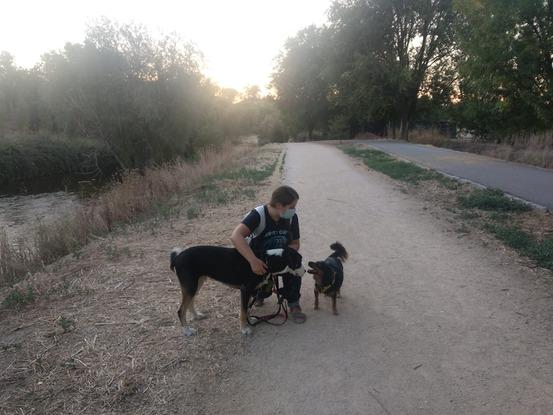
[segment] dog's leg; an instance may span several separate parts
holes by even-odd
[[[189,310],[192,316],[191,321],[198,320],[200,320],[206,317],[205,315],[195,310],[194,298],[191,299],[189,306]],[[195,294],[196,296],[205,281],[207,277],[205,276],[199,278],[198,283],[197,289]]]
[[[248,335],[252,334],[252,328],[248,325],[247,318],[247,313],[248,303],[250,299],[250,292],[246,289],[242,287],[240,290],[241,294],[240,320],[240,328],[243,335]]]
[[[334,315],[338,315],[338,313],[336,307],[336,292],[333,292],[332,297],[332,307],[333,313]]]
[[[192,336],[196,334],[196,330],[188,325],[187,320],[187,312],[191,302],[193,302],[193,298],[188,294],[187,290],[183,287],[181,287],[182,295],[182,300],[180,308],[178,309],[178,313],[179,319],[183,328],[183,332],[185,336]]]
[[[314,289],[315,301],[314,308],[315,310],[319,310],[319,292],[316,288]]]

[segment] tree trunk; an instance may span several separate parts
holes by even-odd
[[[407,110],[406,110],[401,113],[400,127],[400,138],[401,140],[410,141],[408,140],[409,126],[409,115]]]

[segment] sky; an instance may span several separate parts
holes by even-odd
[[[0,2],[0,51],[7,51],[14,55],[16,65],[29,68],[39,62],[41,54],[49,51],[62,49],[66,42],[83,43],[87,25],[102,16],[123,23],[143,23],[154,36],[164,33],[177,32],[183,39],[193,42],[204,55],[203,73],[221,86],[241,90],[250,85],[259,85],[264,91],[270,81],[276,57],[287,38],[295,35],[297,31],[312,24],[320,25],[324,23],[332,0],[158,0],[154,1],[122,0],[8,0]]]

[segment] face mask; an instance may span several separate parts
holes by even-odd
[[[285,212],[280,215],[281,217],[281,218],[289,220],[289,219],[293,219],[292,218],[296,212],[296,210],[294,209],[287,209]]]

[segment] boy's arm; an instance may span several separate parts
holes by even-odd
[[[291,241],[289,245],[288,246],[296,250],[297,251],[299,251],[300,247],[300,240],[298,239],[296,240]]]
[[[249,263],[251,267],[253,272],[259,275],[262,275],[266,272],[267,268],[266,264],[258,258],[256,257],[251,248],[246,241],[246,237],[251,234],[251,230],[247,226],[241,223],[234,229],[231,236],[231,240],[234,246],[238,251]]]
[[[299,251],[300,247],[300,239],[299,224],[299,220],[297,215],[294,215],[291,222],[291,232],[292,238],[296,238],[291,241],[288,246],[298,251]]]

